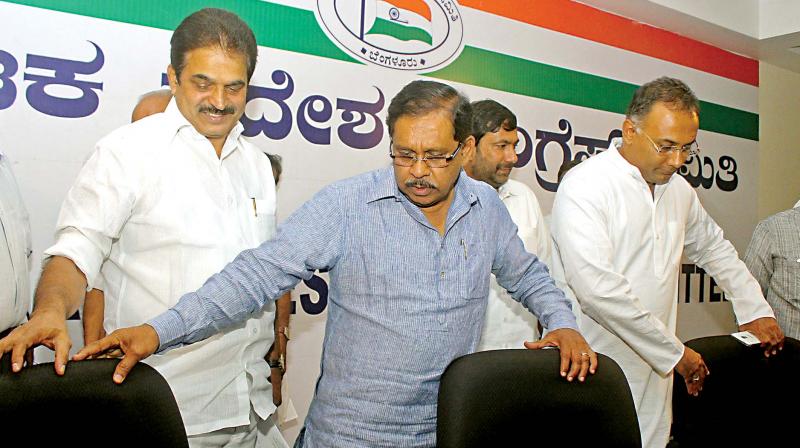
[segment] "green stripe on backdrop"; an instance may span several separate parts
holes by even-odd
[[[427,43],[430,45],[432,44],[432,37],[425,31],[417,27],[400,25],[388,20],[377,18],[374,23],[373,27],[366,34],[380,34],[389,35],[404,41],[415,40]]]
[[[8,2],[110,20],[164,29],[174,29],[183,18],[191,12],[206,6],[222,7],[234,11],[254,28],[259,45],[343,61],[357,62],[332,43],[318,26],[313,13],[306,10],[254,0],[241,1],[175,0],[168,2],[159,0],[3,0]],[[547,100],[616,113],[623,114],[632,95],[636,85],[467,46],[459,57],[446,68],[427,74],[431,77],[484,87]],[[717,104],[701,101],[701,129],[758,141],[759,115]]]
[[[284,50],[351,62],[355,61],[328,39],[317,23],[313,13],[306,10],[255,0],[235,1],[229,0],[70,0],[2,0],[7,2],[127,23],[170,30],[174,30],[185,16],[204,7],[219,7],[235,12],[253,28],[259,45]]]
[[[465,47],[458,59],[443,69],[427,74],[437,78],[569,104],[616,113],[624,114],[637,85],[531,61],[472,47]],[[701,101],[701,129],[712,132],[735,136],[751,140],[758,140],[759,118],[757,114],[709,102]],[[502,77],[496,73],[502,68]]]

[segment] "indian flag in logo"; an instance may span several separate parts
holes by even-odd
[[[387,35],[403,41],[420,41],[432,46],[431,17],[431,9],[424,0],[377,0],[375,21],[366,34],[374,34]]]

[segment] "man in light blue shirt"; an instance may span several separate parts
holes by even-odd
[[[506,210],[492,187],[469,178],[462,171],[462,159],[474,149],[474,138],[470,136],[470,106],[468,100],[449,86],[432,81],[415,81],[404,88],[390,103],[387,119],[394,167],[371,172],[327,186],[285,221],[274,240],[244,252],[196,292],[185,295],[174,308],[139,327],[120,330],[80,351],[75,360],[120,345],[125,353],[113,380],[121,382],[135,362],[152,353],[199,341],[243,320],[319,269],[330,271],[329,307],[320,376],[305,426],[296,446],[425,447],[435,446],[436,406],[440,375],[453,359],[474,351],[480,336],[489,288],[489,272],[552,331],[541,341],[527,344],[528,348],[558,346],[562,354],[561,373],[567,380],[582,379],[596,368],[596,357],[579,333],[568,301],[554,285],[544,265],[526,251]],[[0,343],[0,353],[9,350]]]

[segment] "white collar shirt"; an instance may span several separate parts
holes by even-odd
[[[107,331],[140,324],[171,308],[183,294],[197,289],[244,249],[255,247],[273,235],[275,228],[275,187],[269,159],[241,136],[241,123],[230,132],[218,157],[209,140],[197,132],[179,111],[173,99],[165,111],[120,128],[101,140],[67,195],[58,218],[56,242],[45,254],[69,257],[86,276],[89,288],[97,286],[102,276],[106,301],[104,326]],[[273,340],[274,305],[267,306],[260,314],[207,340],[157,355],[146,360],[168,380],[178,403],[189,436],[249,423],[250,405],[264,419],[273,412],[267,365],[263,358]]]
[[[539,338],[536,316],[517,301],[513,299],[503,287],[499,285],[493,275],[488,299],[485,319],[478,351],[515,348],[523,348],[524,341],[533,341]],[[510,179],[498,189],[498,195],[508,211],[514,223],[527,251],[534,254],[548,266],[550,262],[550,236],[544,221],[539,203],[533,191],[526,184]]]
[[[25,320],[31,301],[29,282],[29,275],[31,248],[31,237],[28,214],[21,197],[9,160],[5,154],[0,153],[0,284],[4,285],[0,292],[0,331],[19,325]]]
[[[552,216],[553,251],[553,275],[568,283],[580,329],[594,350],[608,355],[621,366],[629,381],[639,417],[644,446],[664,446],[667,442],[671,417],[671,371],[683,355],[683,345],[676,335],[678,285],[682,254],[712,275],[732,303],[737,320],[742,323],[773,315],[757,283],[739,258],[735,248],[723,236],[723,232],[702,207],[695,192],[681,176],[675,175],[664,185],[656,185],[652,194],[638,169],[623,158],[617,148],[621,141],[616,138],[607,151],[580,164],[566,175],[556,194]]]

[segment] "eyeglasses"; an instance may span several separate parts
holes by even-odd
[[[700,150],[699,144],[695,141],[689,144],[683,146],[671,145],[673,146],[665,145],[659,146],[654,142],[652,138],[641,129],[641,128],[636,127],[637,132],[643,134],[651,143],[657,153],[668,155],[674,154],[677,150],[688,156],[693,156],[699,154]]]
[[[464,144],[460,142],[454,152],[448,156],[431,156],[427,155],[419,159],[413,152],[407,151],[396,154],[393,147],[393,142],[390,142],[390,157],[392,158],[395,165],[405,167],[410,167],[414,165],[419,161],[424,163],[431,168],[444,168],[454,159]]]

